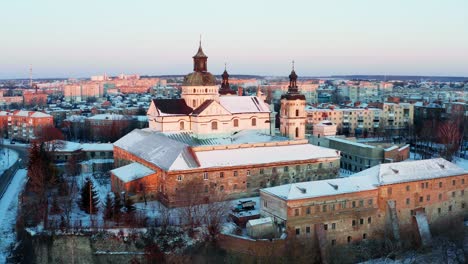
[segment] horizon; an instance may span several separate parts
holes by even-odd
[[[0,8],[4,9],[2,33],[4,39],[0,44],[0,79],[29,79],[29,68],[32,64],[33,79],[54,78],[88,78],[93,75],[107,74],[113,76],[121,73],[147,75],[183,75],[192,71],[192,57],[196,52],[201,33],[203,50],[208,56],[208,70],[215,75],[221,74],[226,62],[228,73],[237,74],[267,76],[287,76],[291,69],[291,61],[295,59],[297,74],[303,76],[364,75],[468,77],[468,20],[463,12],[468,6],[467,1],[455,0],[446,2],[430,1],[387,1],[376,3],[370,0],[355,2],[341,0],[313,3],[304,0],[285,3],[277,1],[239,1],[224,8],[214,1],[156,3],[152,1],[144,0],[133,3],[106,0],[97,2],[86,0],[79,3],[64,3],[58,0],[46,0],[39,3],[30,0],[0,3]]]

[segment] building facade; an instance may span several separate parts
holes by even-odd
[[[290,235],[315,241],[324,248],[367,240],[381,240],[385,237],[391,237],[399,243],[404,241],[426,243],[431,234],[441,230],[463,225],[463,217],[467,215],[466,203],[467,203],[468,172],[445,160],[439,159],[412,161],[379,165],[346,178],[284,185],[261,190],[261,214],[266,217],[273,217],[278,225],[285,228]]]
[[[17,110],[12,112],[0,111],[0,121],[1,127],[3,131],[3,135],[11,139],[27,142],[33,139],[37,138],[43,128],[50,127],[54,125],[54,121],[51,115],[40,112]]]

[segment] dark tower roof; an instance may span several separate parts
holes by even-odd
[[[223,95],[227,95],[230,94],[235,95],[236,93],[235,91],[230,88],[229,79],[229,75],[225,66],[225,69],[222,75],[222,82],[221,87],[219,91],[219,94]]]
[[[292,66],[292,70],[290,75],[289,76],[289,81],[288,92],[280,97],[282,98],[280,99],[286,98],[284,99],[291,100],[297,100],[297,99],[301,100],[305,100],[305,96],[298,91],[297,80],[298,77],[296,73],[295,72],[294,66],[294,62],[293,60]]]
[[[191,73],[185,76],[183,84],[185,86],[212,86],[216,85],[216,79],[212,74],[207,71],[207,58],[202,49],[201,42],[200,40],[199,48],[197,52],[193,57],[194,68],[194,72]]]

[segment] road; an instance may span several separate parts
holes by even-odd
[[[23,146],[17,146],[3,145],[2,148],[7,148],[16,151],[18,154],[18,158],[22,160],[19,162],[19,166],[15,167],[17,165],[13,165],[11,169],[10,170],[6,170],[3,175],[0,175],[0,198],[2,198],[4,194],[7,190],[10,183],[13,179],[15,175],[16,169],[25,168],[27,167],[28,159],[28,149],[30,148]]]

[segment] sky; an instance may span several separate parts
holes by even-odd
[[[103,74],[116,75],[120,73],[148,75],[185,74],[192,71],[192,57],[197,51],[200,33],[203,48],[208,57],[208,70],[214,74],[222,74],[225,62],[231,74],[277,75],[284,76],[290,73],[292,59],[299,76],[318,76],[360,74],[407,75],[468,76],[468,0],[323,0],[237,0],[233,1],[191,0],[1,0],[0,8],[0,78],[27,78],[32,64],[34,78],[59,77],[86,77]]]

